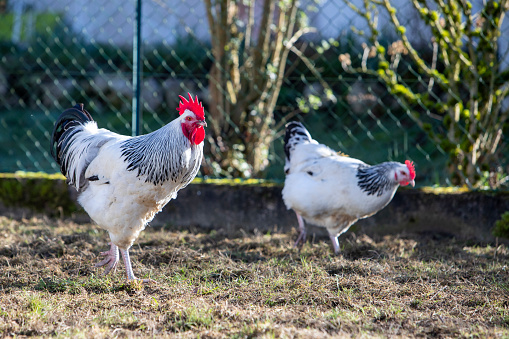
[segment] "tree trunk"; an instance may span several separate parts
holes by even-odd
[[[297,11],[296,0],[285,1],[263,0],[257,34],[252,33],[255,26],[254,13],[255,4],[262,1],[251,0],[245,9],[247,14],[245,18],[239,18],[239,6],[235,0],[205,0],[212,39],[212,52],[215,61],[210,72],[209,84],[211,99],[210,110],[212,134],[208,139],[210,145],[206,151],[210,153],[212,161],[204,171],[219,175],[239,177],[261,176],[268,164],[268,152],[273,134],[271,129],[274,123],[273,112],[281,86],[289,50],[287,43],[293,37]],[[239,30],[238,20],[244,20],[244,30]]]

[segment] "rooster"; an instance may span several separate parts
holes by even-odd
[[[62,173],[66,176],[68,184],[74,186],[78,192],[78,201],[95,223],[109,232],[110,240],[110,250],[99,253],[105,258],[94,266],[99,267],[106,265],[104,275],[115,269],[119,260],[119,249],[123,258],[128,282],[138,280],[133,273],[129,253],[129,249],[142,230],[170,200],[176,198],[178,191],[188,185],[196,175],[202,162],[205,119],[203,104],[189,94],[189,101],[181,96],[178,109],[180,116],[168,124],[149,134],[133,137],[120,135],[105,129],[98,129],[97,125],[81,103],[66,110],[59,116],[55,124],[51,141],[51,154],[60,167]],[[152,282],[152,279],[142,279],[144,283]]]
[[[357,220],[371,216],[386,206],[392,199],[398,187],[410,184],[414,187],[415,171],[413,163],[407,160],[404,164],[393,162],[386,162],[372,166],[366,164],[359,160],[339,154],[328,147],[313,140],[310,134],[300,122],[291,122],[286,125],[285,143],[284,148],[286,158],[285,167],[286,178],[282,193],[284,202],[288,209],[293,209],[297,216],[300,232],[295,247],[306,240],[306,230],[304,220],[323,227],[327,229],[336,255],[340,250],[338,240],[338,236],[347,231]]]

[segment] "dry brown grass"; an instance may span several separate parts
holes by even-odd
[[[509,337],[509,251],[507,247],[494,248],[435,236],[388,236],[378,239],[348,234],[341,239],[343,254],[337,257],[332,255],[329,240],[309,241],[300,252],[290,246],[296,234],[246,235],[227,236],[220,230],[207,233],[200,229],[147,228],[131,250],[135,274],[157,280],[157,285],[125,285],[122,265],[111,277],[100,277],[102,270],[93,268],[99,251],[107,249],[107,235],[94,225],[43,219],[15,220],[0,216],[0,332],[2,336],[111,337],[161,336],[166,337],[351,337]]]

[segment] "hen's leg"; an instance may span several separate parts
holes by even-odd
[[[99,267],[103,266],[107,264],[107,265],[103,274],[103,275],[107,275],[112,269],[115,271],[117,265],[119,260],[119,255],[118,248],[114,243],[110,242],[110,251],[100,252],[100,256],[101,255],[105,256],[105,259],[96,264],[95,263],[95,267]]]
[[[294,245],[294,247],[297,247],[301,241],[303,245],[305,242],[307,233],[306,230],[304,221],[301,215],[296,212],[295,211],[298,220],[299,226],[299,231],[300,233]]]
[[[338,236],[330,235],[330,239],[331,239],[334,250],[334,252],[336,255],[340,253],[339,243],[338,240]]]
[[[128,282],[130,282],[140,280],[144,283],[150,283],[155,282],[154,280],[150,279],[139,279],[134,276],[128,251],[128,249],[124,250],[120,249],[123,259],[126,270],[127,278]]]

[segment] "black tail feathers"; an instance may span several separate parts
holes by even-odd
[[[86,123],[93,120],[92,116],[84,109],[84,105],[80,103],[64,111],[56,120],[52,134],[50,147],[51,155],[58,164],[62,166],[61,161],[61,151],[65,149],[70,138],[74,133],[72,127]],[[65,173],[65,168],[61,168],[62,173]]]
[[[299,122],[293,122],[286,124],[286,131],[284,141],[284,149],[287,161],[289,161],[291,152],[296,145],[303,142],[311,142],[312,138],[310,134],[304,126]]]

